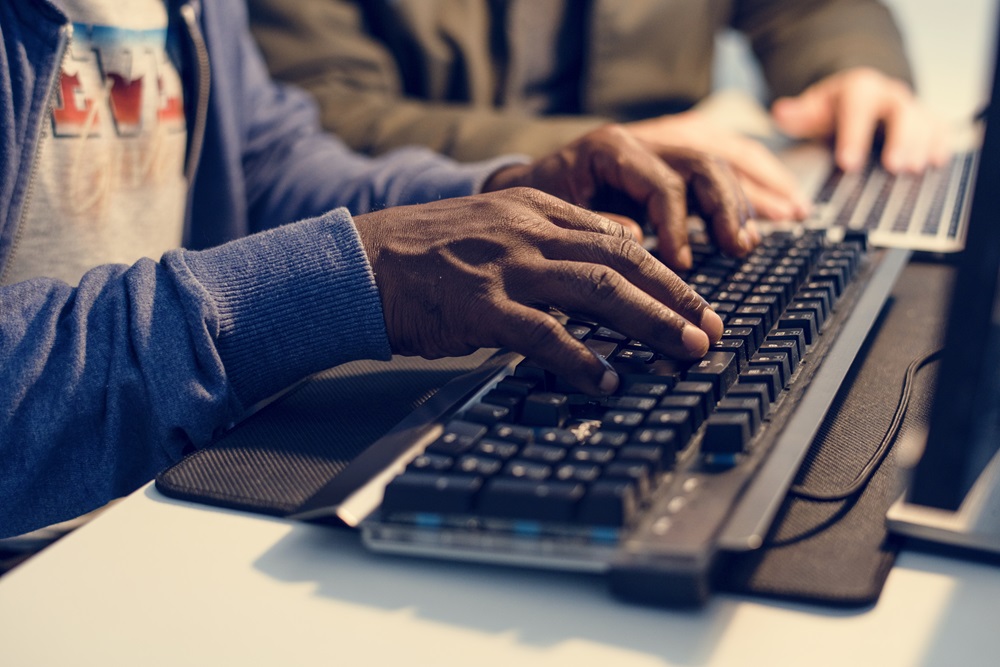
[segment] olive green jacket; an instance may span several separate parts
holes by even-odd
[[[323,124],[356,149],[376,154],[404,144],[423,144],[462,160],[475,160],[503,153],[545,154],[608,120],[625,121],[667,113],[692,104],[710,93],[714,37],[720,28],[733,27],[747,36],[761,64],[771,92],[776,96],[798,93],[808,85],[840,69],[866,64],[909,82],[910,74],[898,31],[888,10],[875,0],[572,0],[589,13],[580,116],[539,117],[493,107],[501,63],[490,53],[490,0],[248,0],[254,32],[275,77],[305,87],[321,102]]]

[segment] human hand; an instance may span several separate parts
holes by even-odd
[[[418,206],[389,208],[353,218],[372,267],[381,298],[390,345],[396,354],[436,357],[467,354],[481,347],[506,347],[527,356],[589,394],[609,394],[618,386],[617,375],[541,307],[549,306],[595,318],[660,352],[681,358],[700,358],[722,334],[722,321],[694,291],[644,249],[624,226],[535,190],[520,187],[502,192],[440,201]]]
[[[885,132],[881,158],[883,166],[892,173],[919,172],[930,166],[943,166],[951,155],[947,127],[918,102],[907,84],[870,68],[859,67],[845,70],[829,76],[811,86],[798,96],[777,99],[772,106],[772,114],[778,127],[788,135],[799,138],[835,138],[834,156],[837,166],[846,171],[856,170],[863,165],[872,149],[877,130]]]
[[[687,225],[689,196],[705,219],[709,231],[722,252],[735,256],[744,256],[759,243],[760,237],[738,185],[724,162],[703,153],[685,148],[659,146],[632,136],[620,126],[608,125],[588,133],[555,153],[525,165],[510,166],[494,173],[483,188],[487,192],[513,187],[528,186],[556,196],[578,206],[593,208],[601,202],[609,202],[602,197],[610,192],[622,195],[642,208],[658,237],[658,254],[668,265],[681,269],[691,268],[692,260]],[[627,215],[629,211],[610,208],[608,212]]]
[[[683,147],[715,155],[727,161],[734,171],[740,186],[757,215],[772,220],[804,219],[810,211],[811,203],[801,191],[795,177],[770,150],[757,141],[720,126],[696,110],[628,123],[623,126],[635,136],[650,142],[667,146]]]

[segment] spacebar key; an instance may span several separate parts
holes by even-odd
[[[417,471],[408,471],[394,478],[385,488],[381,509],[383,515],[406,513],[466,514],[471,511],[475,496],[482,486],[483,482],[481,477],[476,476],[441,474]]]
[[[488,481],[480,496],[478,510],[485,515],[513,519],[568,522],[572,520],[575,514],[577,505],[585,491],[584,486],[578,483],[559,481],[541,481],[513,478],[495,478]]]

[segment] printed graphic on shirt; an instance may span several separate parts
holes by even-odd
[[[144,0],[131,5],[158,19],[142,29],[74,23],[71,39],[52,91],[51,110],[37,154],[31,197],[8,279],[14,281],[37,276],[57,277],[74,285],[86,270],[103,263],[133,263],[142,256],[158,259],[164,251],[181,246],[188,187],[184,172],[187,137],[182,80],[167,48],[174,31],[168,30],[164,5]]]
[[[118,137],[134,137],[146,130],[161,126],[166,131],[184,131],[184,123],[181,82],[165,50],[166,29],[140,31],[101,26],[89,26],[76,24],[73,41],[63,65],[52,114],[54,135],[60,137],[99,136],[102,112],[109,114]],[[143,118],[144,95],[152,96],[156,100],[148,118]],[[87,81],[87,70],[98,72],[99,80]]]

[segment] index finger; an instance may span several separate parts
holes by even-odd
[[[845,86],[835,102],[835,161],[841,169],[848,172],[859,169],[864,163],[872,149],[875,133],[883,115],[880,91],[865,85]]]
[[[691,256],[687,235],[687,186],[683,179],[651,149],[621,128],[607,127],[601,140],[589,154],[585,167],[597,181],[623,194],[644,208],[650,224],[656,229],[660,244],[660,255],[668,264],[685,269],[691,267]]]

